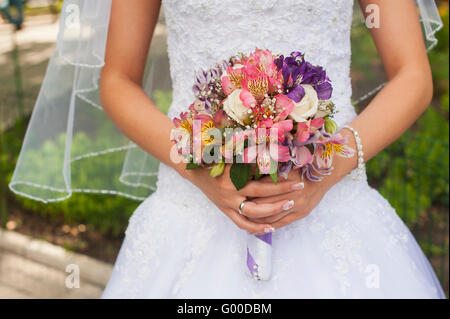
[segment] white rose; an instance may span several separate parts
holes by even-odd
[[[245,107],[242,102],[240,98],[241,89],[237,89],[232,92],[226,99],[223,103],[223,109],[227,115],[233,119],[241,125],[245,125],[243,121],[247,120],[250,114],[248,112],[249,108]]]
[[[305,122],[308,118],[313,116],[317,113],[319,104],[319,100],[316,92],[314,88],[310,85],[302,85],[305,91],[305,95],[300,102],[296,103],[294,101],[294,110],[290,113],[289,117],[298,122]]]

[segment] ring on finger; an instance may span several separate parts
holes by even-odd
[[[239,206],[238,211],[240,215],[243,215],[243,211],[242,211],[246,203],[246,200],[245,200],[241,202]]]

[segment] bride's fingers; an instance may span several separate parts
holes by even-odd
[[[242,209],[242,214],[250,218],[261,218],[271,216],[278,213],[292,209],[294,206],[294,200],[282,200],[277,202],[269,203],[257,203],[250,201],[245,201],[245,205]]]
[[[296,199],[300,198],[300,196],[293,196],[293,194],[289,193],[286,194],[276,195],[275,196],[265,197],[252,198],[251,201],[257,204],[273,203],[285,200],[289,200],[294,199],[292,200],[297,201]]]
[[[288,215],[273,223],[272,226],[276,229],[278,229],[287,225],[297,220],[298,220],[298,216],[296,216],[293,214],[288,214]]]
[[[252,234],[259,233],[265,233],[273,227],[269,224],[265,224],[257,223],[249,221],[246,217],[231,209],[226,209],[225,211],[230,218],[239,228],[247,230],[248,232]]]
[[[295,176],[294,176],[290,176],[286,179],[281,177],[278,178],[278,183],[285,182],[294,182],[298,183],[302,181],[298,179],[300,178]],[[257,180],[258,181],[265,183],[274,183],[271,177],[269,176],[265,176]]]
[[[286,181],[280,182],[276,184],[274,183],[269,183],[257,181],[250,181],[246,186],[238,191],[242,196],[249,197],[266,197],[278,195],[301,190],[304,188],[304,184],[300,182],[296,181]]]

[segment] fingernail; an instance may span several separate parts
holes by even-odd
[[[291,200],[289,201],[282,206],[282,208],[285,212],[286,211],[293,208],[294,206],[294,202],[295,201]]]
[[[290,188],[293,190],[300,190],[304,189],[304,182],[300,182],[300,183],[295,184]]]
[[[264,228],[264,232],[267,233],[271,233],[275,231],[275,228],[274,227],[270,227],[268,228]]]

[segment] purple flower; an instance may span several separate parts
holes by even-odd
[[[229,64],[225,61],[221,62],[210,69],[205,71],[203,70],[198,71],[195,75],[195,83],[192,88],[195,95],[198,100],[202,103],[204,103],[205,108],[207,111],[211,110],[212,106],[217,106],[225,97],[223,94],[220,83],[222,74],[225,72]]]
[[[318,84],[314,85],[314,88],[316,91],[320,100],[327,100],[331,98],[332,92],[333,91],[332,86],[330,82],[325,82]]]
[[[301,168],[301,175],[306,177],[309,180],[313,182],[320,182],[323,178],[323,177],[319,175],[330,175],[332,170],[332,168],[326,169],[319,169],[315,163],[311,163],[306,165]],[[318,172],[319,176],[315,175],[314,172]]]
[[[292,161],[286,161],[288,162],[283,162],[279,163],[278,168],[278,174],[282,177],[286,179],[287,179],[290,172],[292,168]]]
[[[332,86],[324,68],[320,66],[315,66],[304,60],[304,55],[297,51],[293,51],[290,56],[286,57],[282,55],[275,60],[275,63],[278,69],[282,71],[283,79],[284,80],[283,87],[284,91],[287,92],[287,96],[295,102],[300,102],[305,94],[302,84],[308,84],[313,86],[317,93],[319,99],[324,100],[330,99],[332,94]]]
[[[301,64],[303,60],[303,55],[299,52],[292,52],[291,55],[285,58],[283,55],[276,59],[275,64],[278,69],[282,71],[283,81],[283,88],[286,93],[287,91],[287,96],[295,102],[300,102],[305,94],[304,89],[300,86],[301,74]]]
[[[287,96],[292,100],[296,102],[300,102],[305,95],[305,91],[303,87],[300,85],[295,85],[291,90],[287,89],[288,91],[288,92]]]
[[[318,182],[322,180],[322,177],[314,175],[312,171],[312,165],[314,164],[308,164],[301,168],[301,175],[306,177],[309,180],[313,182]]]
[[[310,63],[304,60],[301,66],[302,81],[301,79],[301,84],[309,84],[313,86],[316,91],[318,95],[319,99],[324,100],[331,98],[332,92],[332,87],[329,79],[326,74],[326,72],[324,68],[320,66],[314,66]]]

